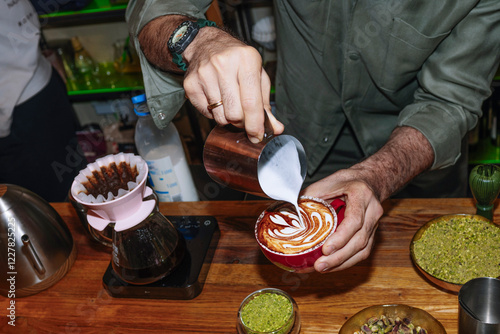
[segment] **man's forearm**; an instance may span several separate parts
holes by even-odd
[[[140,32],[138,38],[142,51],[150,63],[159,68],[165,71],[182,74],[185,73],[176,66],[172,60],[172,56],[168,49],[168,40],[175,29],[183,22],[188,20],[192,21],[196,21],[195,19],[180,15],[166,15],[155,19],[148,23]],[[194,39],[182,54],[183,60],[187,65],[191,59],[197,55],[207,53],[207,46],[212,47],[219,44],[219,48],[230,45],[227,41],[228,37],[232,42],[237,40],[234,37],[222,29],[215,27],[202,27]],[[238,39],[237,43],[241,43]]]
[[[146,24],[139,34],[138,38],[142,51],[150,63],[159,68],[165,71],[180,73],[184,73],[172,61],[172,57],[167,46],[169,38],[175,29],[183,22],[187,20],[194,20],[185,16],[179,15],[166,15],[157,18]]]
[[[352,167],[353,171],[359,172],[360,178],[370,185],[378,198],[382,202],[410,181],[417,175],[431,167],[434,160],[434,154],[432,146],[421,132],[411,127],[398,127],[393,132],[389,140],[378,152],[361,162]]]

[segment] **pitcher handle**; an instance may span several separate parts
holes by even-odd
[[[274,131],[271,122],[267,113],[265,109],[264,108],[264,113],[265,117],[264,124],[265,131],[264,136],[264,141],[269,141],[274,135]]]

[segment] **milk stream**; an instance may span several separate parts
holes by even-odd
[[[269,158],[268,162],[261,167],[258,172],[259,183],[264,193],[272,199],[286,201],[291,203],[295,206],[300,221],[302,224],[302,218],[299,211],[298,200],[299,195],[303,182],[301,174],[301,168],[298,151],[294,143],[290,141],[281,147]]]

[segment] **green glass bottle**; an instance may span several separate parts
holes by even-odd
[[[97,64],[83,46],[77,36],[71,38],[71,42],[73,47],[74,53],[74,61],[75,67],[77,74],[78,85],[81,90],[90,90],[98,88],[99,84],[98,72],[98,68]]]
[[[77,81],[77,80],[74,73],[74,69],[71,67],[66,54],[62,48],[58,48],[57,51],[58,54],[61,59],[66,76],[65,75],[66,82],[66,86],[69,92],[70,91],[74,91],[78,90]]]

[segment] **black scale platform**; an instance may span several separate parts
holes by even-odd
[[[202,290],[218,241],[220,234],[218,224],[215,218],[211,216],[166,216],[177,229],[184,238],[186,246],[186,252],[182,261],[176,269],[164,278],[156,282],[145,285],[135,285],[122,281],[115,273],[110,263],[103,277],[103,285],[110,295],[114,297],[122,298],[162,299],[185,300],[192,299],[199,295]]]

